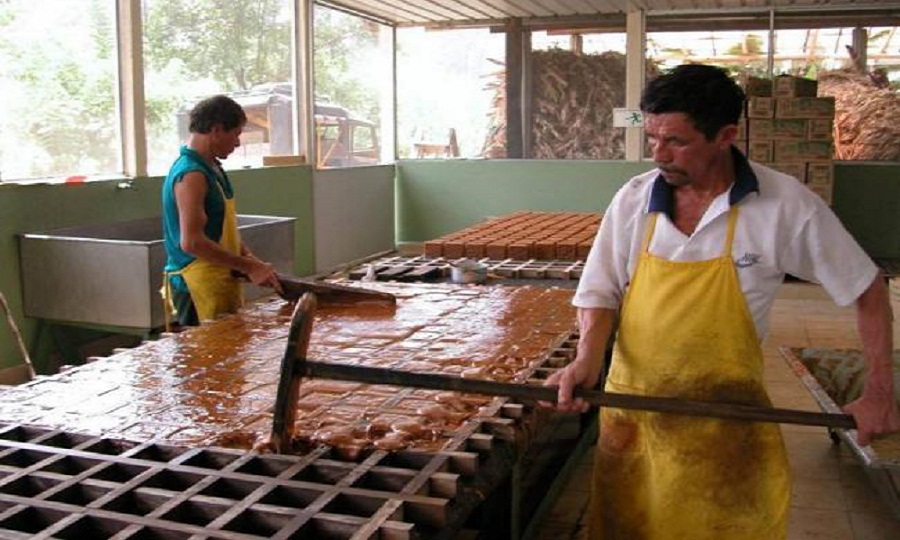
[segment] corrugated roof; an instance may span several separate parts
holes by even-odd
[[[870,10],[888,11],[900,9],[900,3],[886,0],[327,0],[320,3],[365,15],[399,26],[449,26],[498,23],[504,19],[521,18],[543,25],[587,22],[592,18],[621,16],[627,12],[642,9],[651,15],[670,15],[714,11],[747,12],[766,10],[771,7],[780,12],[847,10],[860,12]]]

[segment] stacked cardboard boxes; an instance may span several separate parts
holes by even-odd
[[[746,139],[738,141],[738,146],[751,160],[759,162],[796,178],[824,199],[828,204],[832,204],[833,182],[833,151],[834,97],[816,97],[817,81],[791,76],[780,76],[773,80],[749,78],[743,84],[748,97],[745,118],[741,119],[743,124],[738,131],[746,134]]]

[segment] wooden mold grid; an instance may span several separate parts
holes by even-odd
[[[376,279],[380,281],[399,281],[406,282],[444,279],[449,277],[451,264],[465,259],[449,259],[442,257],[433,258],[424,256],[391,256],[378,259],[367,264],[350,270],[349,275],[350,280],[359,280],[367,275],[369,264],[374,268]],[[532,259],[528,260],[520,260],[506,259],[500,260],[481,258],[474,260],[487,266],[488,273],[501,278],[524,279],[553,279],[568,280],[579,279],[583,273],[584,261],[563,261],[557,260],[545,261]]]
[[[453,539],[472,510],[506,475],[516,455],[528,446],[528,435],[540,432],[543,415],[531,415],[531,408],[494,397],[478,416],[461,425],[443,452],[404,451],[396,452],[374,451],[357,462],[344,460],[333,448],[323,445],[302,456],[272,455],[221,448],[189,448],[150,442],[133,442],[16,424],[0,427],[0,538],[107,538],[133,540],[147,538],[204,540],[209,539],[303,538],[318,539],[379,538],[402,540],[412,538]],[[571,335],[563,337],[539,365],[526,372],[528,383],[537,384],[573,359],[578,337]]]
[[[3,538],[228,539],[287,538],[331,539],[358,538],[449,538],[460,517],[481,500],[475,480],[491,462],[492,456],[466,452],[419,453],[415,452],[376,452],[359,464],[334,460],[325,446],[305,456],[264,455],[220,448],[192,449],[148,443],[133,443],[16,425],[0,428],[0,534]]]
[[[561,260],[572,261],[586,258],[590,250],[602,216],[596,213],[574,212],[533,212],[523,211],[489,219],[462,230],[425,242],[423,246],[423,254],[430,257],[471,258]]]

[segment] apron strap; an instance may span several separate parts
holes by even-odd
[[[655,228],[657,222],[658,212],[653,212],[649,217],[647,226],[647,230],[644,239],[641,250],[642,254],[649,254],[649,246],[653,236]]]
[[[172,330],[171,319],[176,310],[174,303],[173,293],[170,280],[172,276],[181,274],[180,270],[171,272],[163,271],[163,289],[161,292],[163,307],[165,326],[165,332],[171,332]]]

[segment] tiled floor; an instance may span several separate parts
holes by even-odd
[[[824,428],[786,425],[782,427],[794,476],[794,486],[788,540],[900,540],[900,517],[891,516],[884,501],[876,495],[859,462],[842,446],[833,445]],[[775,406],[815,411],[820,410],[811,396],[789,369],[777,349],[782,346],[837,348],[859,348],[853,307],[838,308],[820,288],[809,284],[791,283],[783,287],[771,314],[769,334],[763,345],[766,362],[766,382]],[[547,516],[537,536],[538,540],[587,540],[583,525],[586,518],[592,449],[586,455],[562,496]],[[900,322],[894,321],[894,347],[900,346]]]

